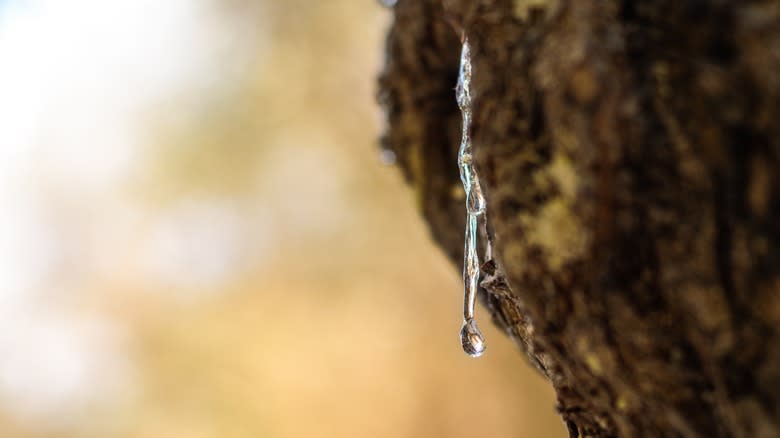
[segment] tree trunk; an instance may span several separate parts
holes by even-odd
[[[387,44],[387,64],[380,78],[379,100],[387,111],[389,126],[382,143],[395,153],[437,241],[455,263],[462,264],[465,206],[456,163],[461,121],[455,98],[461,35],[467,35],[472,47],[475,161],[487,196],[487,218],[495,235],[493,259],[482,266],[482,293],[497,325],[513,338],[556,389],[560,412],[573,437],[780,437],[780,86],[780,0],[398,0]]]

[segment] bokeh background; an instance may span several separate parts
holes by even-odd
[[[466,357],[459,348],[461,289],[459,275],[433,244],[397,169],[381,164],[376,139],[383,125],[373,97],[391,13],[372,0],[110,0],[0,0],[0,437],[156,438],[267,437],[564,437],[550,388],[527,364],[511,342],[492,328],[485,313],[480,314],[490,347],[479,361]]]

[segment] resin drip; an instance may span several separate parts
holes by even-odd
[[[486,237],[485,201],[478,176],[473,163],[473,150],[470,133],[472,114],[472,100],[470,84],[471,80],[471,68],[470,49],[468,40],[464,38],[460,62],[460,70],[456,89],[457,101],[462,113],[462,139],[459,151],[458,160],[460,175],[466,195],[467,220],[465,234],[463,278],[464,282],[464,303],[463,326],[460,333],[461,341],[464,351],[472,357],[479,357],[485,351],[485,341],[474,319],[477,294],[479,285],[480,269],[480,262],[478,254],[478,239],[479,229],[482,228]],[[491,258],[489,238],[486,246],[486,257]]]

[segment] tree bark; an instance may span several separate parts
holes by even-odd
[[[497,325],[513,338],[556,389],[560,412],[573,437],[780,437],[780,108],[780,0],[398,0],[387,42],[387,62],[380,78],[379,100],[387,112],[389,126],[381,142],[395,153],[435,239],[455,263],[462,264],[465,206],[456,163],[461,120],[454,96],[462,34],[472,45],[475,161],[486,191],[488,224],[495,233],[494,258],[483,265],[482,293]]]

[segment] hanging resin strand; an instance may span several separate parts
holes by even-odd
[[[464,282],[464,320],[460,335],[463,348],[468,355],[475,357],[481,356],[485,349],[485,341],[474,319],[477,293],[479,285],[480,269],[480,262],[478,254],[478,234],[480,226],[486,231],[485,202],[477,172],[473,164],[473,149],[470,136],[472,99],[470,86],[471,76],[471,68],[470,49],[468,40],[464,38],[462,48],[459,76],[456,89],[457,101],[462,113],[462,139],[459,151],[458,160],[460,175],[466,195],[467,220],[465,234],[463,278]],[[490,242],[486,246],[486,255],[490,257]]]

